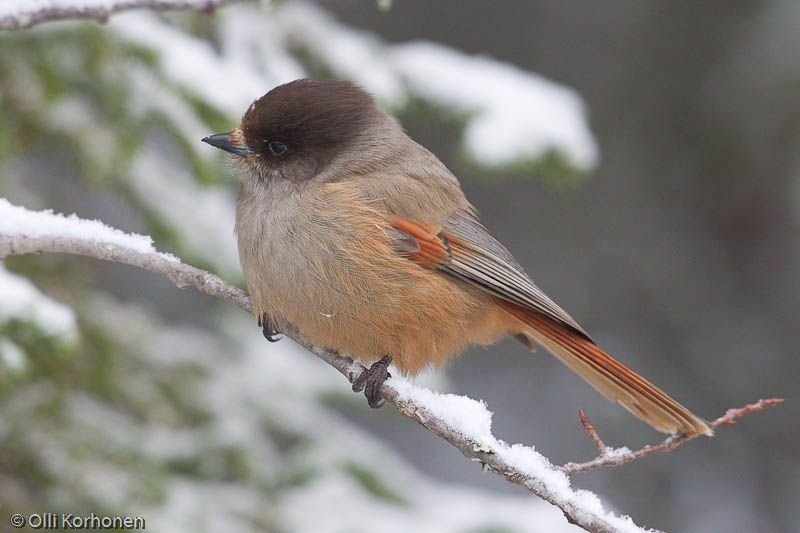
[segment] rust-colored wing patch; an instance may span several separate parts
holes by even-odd
[[[418,243],[420,250],[415,253],[404,252],[408,257],[429,268],[434,268],[460,280],[480,288],[501,299],[538,312],[570,328],[586,339],[591,341],[589,335],[562,309],[544,294],[530,279],[506,248],[495,239],[473,214],[462,210],[452,215],[443,226],[412,222],[406,219],[394,218],[392,222],[398,231],[412,238]],[[402,253],[402,245],[407,247],[407,243],[399,243],[395,248]]]
[[[436,268],[440,265],[449,262],[451,255],[450,247],[442,235],[442,226],[414,222],[396,217],[391,220],[396,230],[416,241],[417,250],[413,252],[413,247],[408,246],[406,239],[398,239],[395,245],[395,249],[417,262],[429,268]]]

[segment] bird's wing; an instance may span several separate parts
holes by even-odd
[[[714,434],[709,425],[648,381],[600,349],[582,328],[564,311],[535,286],[511,255],[480,223],[475,216],[466,211],[458,211],[442,225],[421,224],[398,218],[392,220],[398,237],[394,250],[429,268],[433,268],[486,291],[500,299],[502,307],[528,327],[519,333],[543,346],[612,401],[618,402],[635,415],[660,431],[671,433],[682,431],[689,435]]]
[[[568,327],[591,342],[589,335],[562,309],[543,293],[531,280],[506,248],[494,238],[472,213],[465,210],[457,210],[442,226],[420,223],[396,217],[392,221],[401,238],[397,239],[396,250],[425,266],[436,269],[488,292],[501,299],[540,313],[553,320]]]

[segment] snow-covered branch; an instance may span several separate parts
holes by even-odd
[[[667,438],[659,444],[646,446],[635,451],[632,451],[625,447],[621,448],[611,448],[604,443],[584,412],[580,410],[579,414],[583,425],[589,436],[595,444],[599,454],[595,459],[581,463],[570,462],[558,468],[568,475],[585,472],[602,467],[616,467],[654,453],[669,452],[697,436],[691,436],[684,434],[674,435]],[[740,408],[733,408],[728,410],[721,416],[709,423],[712,431],[722,427],[735,424],[737,419],[747,414],[764,410],[781,404],[784,400],[780,398],[761,399],[754,403]]]
[[[50,21],[70,19],[92,19],[101,22],[106,22],[112,13],[137,9],[144,9],[164,11],[169,10],[192,10],[210,12],[218,7],[249,1],[247,0],[40,0],[19,5],[14,2],[10,2],[0,7],[0,30],[13,30],[31,27],[38,24]]]
[[[571,522],[589,531],[603,532],[622,531],[643,531],[630,518],[618,516],[604,509],[598,497],[591,492],[571,489],[568,477],[551,465],[549,461],[531,447],[519,444],[509,445],[495,437],[491,431],[491,414],[484,403],[463,396],[436,393],[416,386],[402,378],[392,377],[383,386],[383,397],[403,414],[413,419],[460,450],[465,457],[478,462],[510,481],[522,485],[535,494],[558,507]],[[204,293],[222,299],[251,313],[250,299],[244,292],[213,274],[183,263],[172,255],[158,252],[153,247],[149,237],[127,234],[98,222],[55,214],[49,211],[32,212],[0,198],[0,259],[12,255],[39,253],[64,253],[81,255],[137,266],[166,276],[179,287],[192,286]],[[312,345],[297,332],[285,332],[288,336],[345,375],[352,382],[365,368],[347,357]]]
[[[400,412],[452,444],[466,457],[481,464],[510,481],[521,485],[559,508],[569,521],[589,531],[642,531],[627,517],[622,518],[604,510],[598,498],[591,492],[571,489],[568,475],[604,466],[618,466],[652,453],[670,451],[690,439],[683,435],[670,437],[660,444],[632,452],[626,448],[614,449],[605,445],[583,412],[580,417],[586,430],[601,454],[595,459],[585,463],[570,463],[562,467],[555,467],[532,447],[519,444],[509,445],[495,437],[491,431],[492,415],[484,403],[463,396],[436,393],[416,386],[403,378],[393,377],[383,386],[383,398]],[[84,220],[74,216],[66,217],[48,211],[32,212],[0,198],[0,259],[12,255],[48,252],[75,254],[132,265],[164,275],[179,287],[193,286],[204,293],[221,299],[252,313],[251,302],[246,293],[213,274],[183,263],[174,256],[156,251],[149,237],[124,233],[97,221]],[[364,371],[364,367],[348,357],[312,345],[297,331],[284,332],[296,342],[335,368],[352,382]],[[711,423],[713,429],[732,424],[743,415],[779,404],[783,400],[773,399],[731,410]]]

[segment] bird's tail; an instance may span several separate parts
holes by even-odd
[[[714,434],[707,422],[692,413],[647,380],[610,356],[581,334],[538,313],[503,301],[503,308],[527,326],[521,333],[545,348],[610,400],[619,403],[637,417],[661,432],[673,434],[679,431],[692,436],[702,434],[710,436]]]

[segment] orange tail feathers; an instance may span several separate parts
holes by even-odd
[[[699,418],[647,380],[610,356],[583,336],[541,314],[510,303],[502,302],[503,309],[528,326],[520,332],[545,348],[610,400],[619,403],[637,417],[661,432],[673,434],[679,431],[692,436],[703,434],[711,436],[713,432],[706,421]]]

